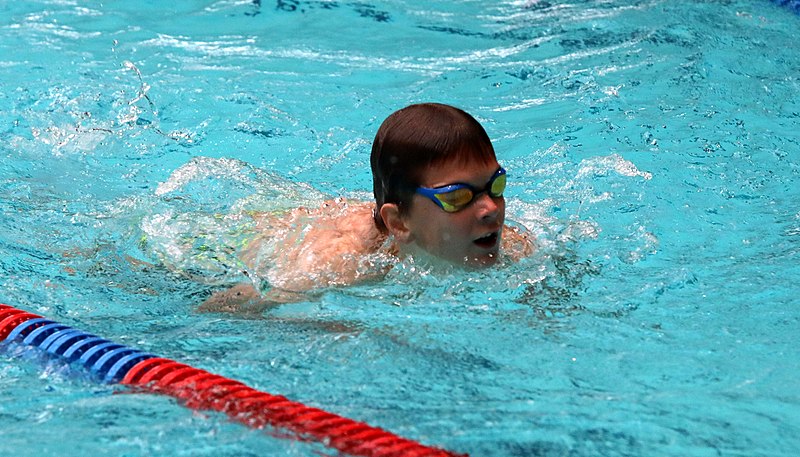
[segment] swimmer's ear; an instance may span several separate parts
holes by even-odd
[[[390,234],[399,242],[406,243],[413,241],[412,234],[400,213],[399,207],[395,204],[391,203],[387,203],[381,206],[379,213],[384,223]]]

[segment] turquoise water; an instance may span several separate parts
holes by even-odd
[[[800,17],[770,2],[670,1],[414,1],[346,2],[289,0],[260,2],[222,0],[161,5],[156,2],[6,2],[0,9],[0,187],[0,300],[101,336],[190,364],[430,444],[478,456],[795,455],[800,447],[798,252],[800,248],[800,52],[795,36]],[[205,264],[206,281],[189,280],[178,271],[155,267],[178,234],[145,230],[149,221],[190,219],[212,236],[231,228],[212,216],[247,207],[274,208],[316,195],[288,193],[292,183],[305,183],[327,195],[369,199],[369,144],[382,118],[403,105],[431,100],[455,104],[474,114],[486,127],[509,174],[508,217],[537,233],[542,248],[531,259],[480,273],[420,271],[401,263],[382,282],[332,290],[250,320],[192,312],[207,295],[233,276]],[[60,363],[11,346],[0,354],[0,455],[191,455],[313,455],[324,447],[277,438],[230,422],[222,415],[192,412],[163,397],[119,393]],[[175,172],[193,162],[209,172],[163,192]]]

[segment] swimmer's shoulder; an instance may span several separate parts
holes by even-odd
[[[311,211],[310,216],[313,221],[308,229],[304,231],[301,243],[284,252],[281,260],[291,262],[291,267],[284,270],[294,272],[286,274],[281,287],[290,290],[301,290],[330,286],[349,285],[378,276],[383,272],[372,268],[365,268],[369,256],[379,251],[386,239],[386,235],[381,234],[375,225],[372,216],[372,206],[361,202],[347,201],[336,199],[324,203]]]
[[[297,236],[298,246],[310,254],[308,258],[325,263],[336,257],[368,254],[378,249],[386,239],[386,235],[380,232],[374,222],[372,215],[373,204],[340,198],[325,201],[317,206],[309,208],[298,208],[288,215],[293,230],[301,233]]]
[[[340,206],[338,211],[335,216],[335,227],[342,235],[350,239],[352,245],[359,246],[359,250],[364,253],[376,250],[379,246],[383,244],[387,236],[379,231],[374,222],[373,213],[374,203],[370,203],[352,200],[337,201]]]

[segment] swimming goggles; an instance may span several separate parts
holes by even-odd
[[[481,193],[486,192],[492,197],[501,197],[506,187],[506,170],[500,167],[493,175],[484,188],[479,189],[465,183],[457,183],[434,188],[418,187],[415,193],[425,196],[434,202],[446,212],[451,213],[459,211],[465,208],[475,200]]]

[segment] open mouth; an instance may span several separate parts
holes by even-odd
[[[498,232],[494,232],[473,241],[479,247],[486,249],[495,247],[498,241],[499,235],[498,237]]]

